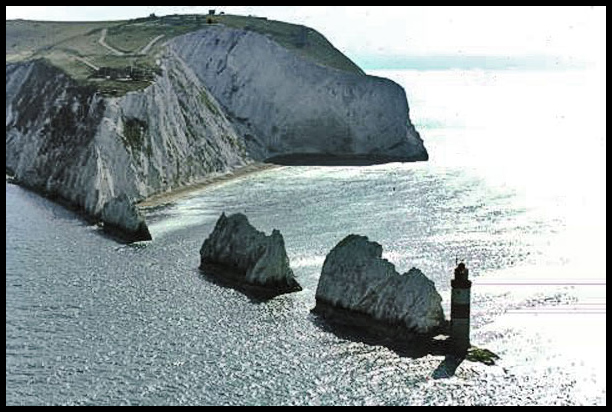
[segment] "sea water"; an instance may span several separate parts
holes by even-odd
[[[413,120],[430,154],[430,162],[359,167],[281,167],[210,187],[167,206],[146,211],[154,241],[121,246],[67,210],[14,185],[6,184],[6,404],[215,404],[308,405],[507,404],[606,404],[605,186],[605,75],[579,70],[545,72],[473,71],[382,71],[371,73],[395,80],[407,90]],[[416,266],[435,282],[449,317],[450,279],[457,258],[466,262],[472,279],[472,342],[501,356],[495,367],[464,361],[453,376],[441,379],[435,372],[445,358],[432,354],[413,359],[382,346],[373,346],[334,333],[310,313],[323,260],[331,248],[349,233],[365,235],[383,245],[384,255],[402,273]],[[256,303],[239,292],[216,285],[198,273],[199,249],[221,213],[243,212],[260,231],[281,230],[293,270],[304,291]]]

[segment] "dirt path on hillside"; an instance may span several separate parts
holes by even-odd
[[[146,55],[154,44],[159,40],[164,37],[164,34],[160,35],[151,40],[140,52],[140,54]]]
[[[95,65],[87,60],[81,57],[77,56],[75,56],[75,59],[83,63],[89,67],[96,71],[98,71],[101,69]]]
[[[114,54],[118,56],[124,56],[127,54],[125,53],[120,51],[107,44],[105,40],[107,33],[108,30],[106,28],[102,30],[102,31],[100,39],[98,40],[99,44],[106,48]]]

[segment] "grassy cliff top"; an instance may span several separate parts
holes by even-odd
[[[56,22],[17,20],[6,21],[6,64],[40,58],[46,59],[79,81],[96,84],[101,91],[113,95],[120,95],[132,90],[138,90],[149,85],[158,70],[155,57],[165,41],[173,37],[204,28],[211,24],[219,24],[234,28],[253,31],[265,35],[303,57],[319,64],[350,72],[363,74],[362,70],[317,32],[304,26],[249,16],[223,15],[171,15],[160,17],[151,17],[120,21],[84,22]]]

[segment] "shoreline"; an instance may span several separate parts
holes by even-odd
[[[335,155],[315,153],[295,153],[270,157],[266,161],[279,165],[286,166],[368,166],[399,162],[403,163],[425,161],[429,160],[427,153],[411,156],[392,156],[380,154],[363,154]]]
[[[282,166],[273,164],[256,162],[243,166],[226,173],[204,178],[192,184],[180,187],[176,189],[153,195],[139,202],[135,202],[135,206],[140,210],[145,211],[149,209],[166,205],[171,203],[178,199],[191,195],[195,191],[248,176],[256,173],[268,170],[281,168]]]
[[[99,216],[94,215],[89,212],[81,205],[76,204],[72,201],[56,193],[48,192],[36,186],[29,185],[17,179],[7,173],[6,176],[6,183],[14,185],[62,207],[68,211],[74,213],[76,218],[80,219],[89,225],[95,225],[102,229],[100,233],[120,243],[127,244],[140,241],[147,241],[152,240],[145,221],[134,231],[128,230],[114,223],[110,223],[105,221]]]

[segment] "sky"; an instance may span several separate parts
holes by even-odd
[[[429,64],[447,65],[450,61],[469,66],[506,64],[507,62],[537,66],[561,61],[577,65],[605,64],[606,12],[605,6],[543,7],[459,6],[254,6],[6,6],[6,19],[59,20],[111,20],[141,17],[154,13],[159,16],[168,14],[207,13],[209,9],[232,14],[264,16],[272,19],[307,25],[321,32],[341,51],[361,65],[382,64],[388,66],[417,65],[425,60]]]

